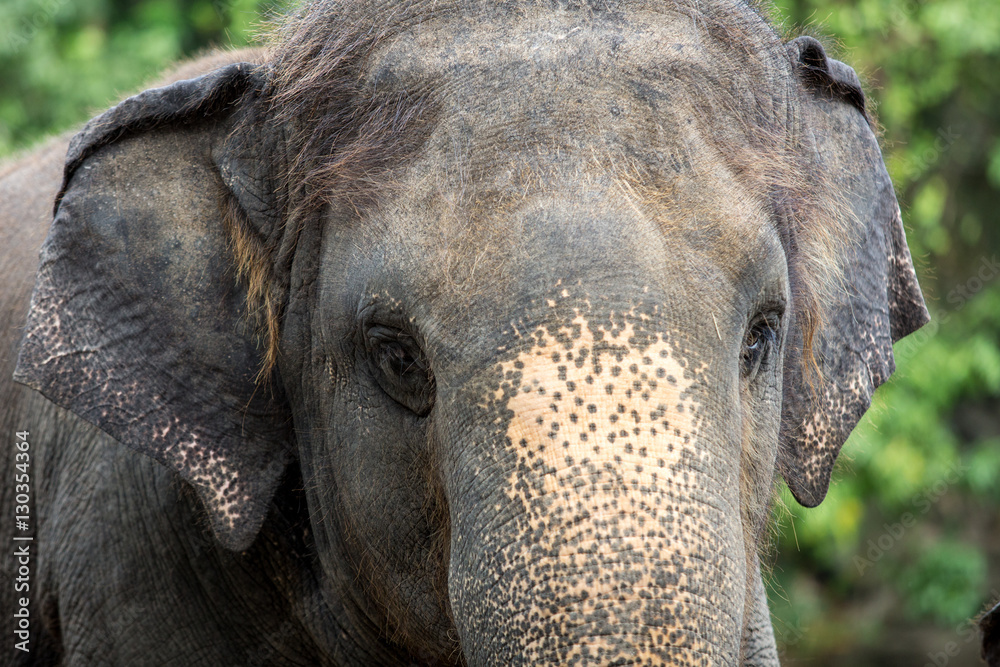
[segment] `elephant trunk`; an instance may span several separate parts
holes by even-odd
[[[597,332],[581,320],[559,328],[546,329],[501,369],[503,380],[487,403],[504,445],[494,448],[492,459],[466,458],[461,492],[453,493],[450,593],[454,615],[470,665],[734,664],[739,661],[747,580],[747,559],[739,507],[739,438],[728,456],[721,431],[705,418],[705,368],[681,359],[676,345],[660,335],[644,335],[628,324]]]

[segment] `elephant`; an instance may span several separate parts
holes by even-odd
[[[892,344],[929,320],[859,78],[811,36],[785,40],[757,7],[735,0],[441,0],[332,0],[309,3],[279,24],[267,49],[224,59],[194,76],[132,96],[92,120],[71,139],[58,177],[59,141],[5,172],[0,187],[6,248],[4,369],[18,384],[3,385],[5,433],[30,453],[30,652],[15,651],[17,664],[240,665],[771,665],[779,662],[760,570],[770,510],[779,476],[803,506],[823,500],[839,449],[894,368]],[[4,482],[4,512],[17,502]]]

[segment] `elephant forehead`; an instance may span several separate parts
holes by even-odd
[[[452,118],[474,126],[488,120],[508,143],[519,138],[513,128],[522,120],[531,124],[530,144],[537,144],[547,123],[552,122],[562,129],[578,120],[587,133],[629,141],[629,134],[641,133],[648,142],[664,114],[676,114],[686,122],[694,115],[720,114],[753,124],[745,109],[756,108],[779,120],[786,115],[787,82],[776,76],[785,58],[779,41],[755,19],[744,17],[732,27],[744,40],[733,34],[724,39],[690,18],[685,9],[660,6],[654,11],[593,12],[557,11],[539,5],[534,11],[478,13],[472,16],[443,12],[422,20],[378,44],[367,58],[361,79],[368,94],[402,93],[429,98],[439,107],[439,118]]]
[[[637,65],[664,65],[662,59],[669,50],[671,59],[696,60],[706,58],[703,38],[695,25],[688,21],[667,19],[668,14],[660,12],[628,17],[600,18],[582,13],[542,11],[524,14],[517,18],[488,16],[458,18],[450,16],[443,20],[422,22],[406,34],[406,38],[389,42],[371,62],[370,79],[373,87],[390,86],[413,87],[435,78],[448,78],[485,69],[494,72],[508,65],[526,64],[536,71],[547,68],[580,71],[598,65],[608,66],[614,63],[633,63]]]
[[[558,146],[560,151],[583,145],[648,144],[671,138],[672,132],[660,128],[666,107],[676,107],[669,113],[691,114],[669,94],[679,79],[698,80],[717,70],[723,56],[701,42],[688,23],[663,21],[638,26],[572,15],[536,15],[512,21],[453,20],[417,30],[391,42],[373,58],[365,80],[372,94],[391,92],[426,95],[438,107],[436,139],[450,152],[466,143],[474,152],[531,153],[541,145]]]

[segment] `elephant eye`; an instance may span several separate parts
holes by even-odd
[[[742,375],[751,381],[756,375],[760,368],[766,364],[769,357],[772,354],[777,341],[777,316],[767,317],[762,315],[757,317],[752,321],[745,334],[742,346]]]
[[[373,326],[368,330],[366,340],[373,373],[377,382],[389,397],[420,416],[426,415],[434,404],[434,379],[425,356],[413,337],[400,330],[383,326]]]
[[[385,341],[377,345],[378,363],[383,372],[399,378],[409,373],[419,370],[419,362],[409,350],[407,346],[397,341]]]

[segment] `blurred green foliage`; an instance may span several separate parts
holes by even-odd
[[[830,494],[819,508],[803,510],[784,489],[776,513],[776,550],[770,584],[776,631],[786,664],[852,665],[978,664],[978,648],[968,622],[1000,588],[1000,230],[996,203],[1000,192],[1000,2],[988,0],[778,0],[773,19],[791,35],[802,25],[860,73],[883,129],[884,154],[904,211],[911,247],[934,320],[927,328],[896,345],[897,373],[877,394],[873,407],[845,447]],[[0,157],[48,134],[70,128],[152,78],[169,63],[215,45],[246,45],[260,19],[284,3],[279,0],[6,0],[0,4]],[[950,642],[959,647],[956,655],[942,653]]]
[[[29,145],[40,136],[73,127],[153,78],[169,64],[213,46],[246,45],[255,27],[281,0],[71,0],[5,0],[0,3],[0,156]]]

